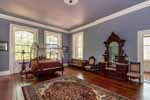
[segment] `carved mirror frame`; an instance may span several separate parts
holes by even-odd
[[[117,42],[119,47],[118,48],[118,56],[117,56],[115,61],[120,63],[124,63],[127,62],[126,58],[127,56],[124,52],[123,48],[124,46],[125,40],[120,38],[120,37],[113,32],[112,32],[110,36],[108,37],[107,41],[104,42],[106,49],[104,55],[103,54],[105,62],[110,62],[110,58],[109,60],[110,56],[109,49],[109,45],[113,42]]]

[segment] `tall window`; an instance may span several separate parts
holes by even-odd
[[[22,53],[25,52],[24,57],[25,61],[26,60],[30,59],[30,50],[33,43],[36,42],[36,38],[37,40],[36,36],[37,30],[26,27],[21,26],[17,25],[15,25],[14,24],[13,29],[15,44],[15,60],[21,60],[23,58]]]
[[[150,60],[150,36],[145,36],[144,39],[144,60]]]
[[[60,55],[61,57],[60,53],[59,49],[60,50],[59,48],[61,48],[62,44],[61,45],[62,41],[61,43],[62,39],[61,34],[57,33],[53,33],[53,32],[46,31],[45,34],[45,42],[47,45],[48,46],[46,52],[46,57],[49,58],[56,60],[56,59],[60,59]]]
[[[72,47],[73,51],[73,58],[79,59],[83,59],[83,32],[79,32],[81,33],[77,33],[72,35],[73,43],[73,49]]]

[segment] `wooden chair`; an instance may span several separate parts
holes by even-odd
[[[83,67],[85,67],[85,71],[86,70],[94,72],[99,70],[99,68],[96,63],[96,60],[94,56],[93,56],[89,57],[89,58],[88,62],[86,66]]]
[[[132,78],[137,79],[139,79],[139,85],[141,81],[141,76],[140,71],[141,73],[140,68],[140,63],[138,62],[130,62],[129,71],[127,74],[128,78],[128,80],[131,80]]]

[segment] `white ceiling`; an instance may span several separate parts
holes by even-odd
[[[69,30],[73,29],[78,27],[89,23],[96,20],[97,19],[102,18],[109,15],[119,11],[123,9],[127,8],[142,2],[146,0],[79,0],[79,2],[77,5],[73,6],[66,5],[63,1],[64,0],[0,0],[0,12],[6,14],[26,19],[48,25],[54,26],[62,29]]]

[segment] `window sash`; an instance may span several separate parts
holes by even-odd
[[[22,50],[26,51],[25,52],[24,57],[25,60],[29,60],[30,58],[30,53],[32,45],[34,42],[37,42],[37,31],[38,33],[37,29],[34,29],[22,26],[17,25],[13,25],[13,29],[12,27],[13,31],[14,37],[15,42],[14,40],[14,45],[15,49],[14,47],[15,57],[14,55],[16,61],[17,60],[22,60],[23,56],[22,58]],[[34,52],[32,55],[35,54]]]
[[[50,31],[45,31],[45,37],[44,35],[45,38],[44,39],[46,44],[49,46],[46,50],[46,57],[48,58],[52,58],[50,59],[56,60],[57,58],[57,60],[61,58],[60,55],[61,57],[61,55],[58,49],[49,49],[52,48],[61,48],[62,44],[61,45],[62,41],[61,43],[62,38],[61,34],[57,33],[49,32]]]
[[[144,60],[150,60],[150,45],[144,45]]]
[[[144,39],[144,51],[143,49],[144,53],[144,60],[149,61],[150,61],[150,36],[145,36]]]
[[[20,60],[23,59],[22,53],[20,52],[16,52],[15,54],[15,58],[16,60]],[[29,60],[30,58],[30,53],[28,52],[27,54],[27,51],[24,55],[24,60]]]
[[[83,32],[79,32],[81,33],[77,33],[72,35],[73,43],[73,58],[79,59],[83,59]]]

